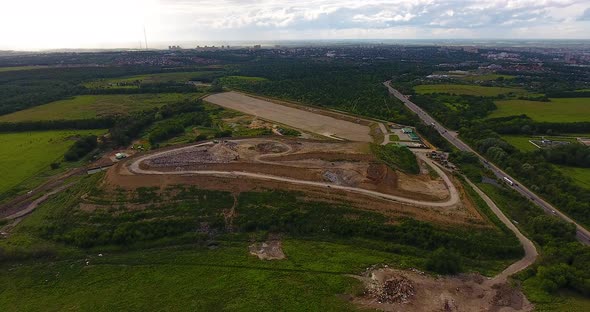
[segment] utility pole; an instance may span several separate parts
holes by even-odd
[[[146,50],[148,50],[148,45],[146,31],[145,25],[143,30],[144,30],[145,47]]]

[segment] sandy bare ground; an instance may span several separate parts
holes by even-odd
[[[307,110],[299,109],[247,96],[243,94],[235,92],[226,92],[208,96],[204,100],[211,103],[248,114],[287,125],[302,130],[322,135],[327,137],[344,139],[352,141],[367,142],[374,142],[370,134],[370,128],[365,125],[314,113],[312,107]]]
[[[519,289],[513,287],[506,282],[496,282],[476,274],[468,274],[446,277],[438,277],[429,275],[416,270],[405,271],[388,268],[380,268],[367,272],[358,278],[363,281],[367,288],[364,295],[353,300],[360,306],[385,311],[413,312],[432,311],[501,311],[505,312],[522,311],[532,311],[533,306]]]
[[[444,171],[433,164],[430,164],[438,173],[442,177],[448,193],[445,199],[436,201],[406,197],[364,188],[354,185],[338,183],[331,181],[325,182],[305,180],[285,175],[269,174],[263,171],[264,167],[258,168],[263,172],[255,172],[256,167],[246,171],[232,170],[232,162],[237,162],[244,158],[251,158],[253,162],[272,166],[268,156],[279,157],[290,154],[292,150],[291,145],[266,139],[245,139],[243,140],[229,140],[222,143],[208,142],[154,153],[133,159],[128,168],[132,174],[141,175],[195,175],[241,177],[256,179],[269,180],[324,188],[328,188],[366,195],[372,197],[426,207],[451,207],[459,204],[460,198],[457,190]],[[260,155],[255,154],[253,146],[249,145],[250,141],[257,142],[258,146],[265,144],[270,144],[279,149],[274,153],[266,153],[267,157],[262,161]],[[182,165],[190,162],[218,164],[223,164],[222,167],[211,170],[207,168],[196,169],[183,167]],[[338,170],[333,169],[327,172],[337,177]],[[430,160],[424,157],[424,161],[429,162]]]

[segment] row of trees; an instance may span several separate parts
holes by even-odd
[[[414,95],[411,100],[416,104],[425,109],[434,117],[448,127],[455,130],[460,128],[463,122],[476,119],[482,118],[486,116],[492,111],[496,109],[496,106],[491,98],[462,95],[453,95],[441,93],[440,94],[424,95]]]
[[[135,138],[150,125],[159,120],[161,120],[185,113],[196,112],[201,112],[200,114],[188,115],[188,120],[194,121],[200,123],[207,123],[207,118],[201,100],[192,101],[188,100],[178,103],[165,105],[161,107],[150,110],[133,113],[128,116],[124,116],[117,119],[114,126],[109,129],[110,137],[113,144],[117,146],[124,146],[130,144],[133,138]],[[163,137],[174,131],[169,131],[172,127],[170,129],[165,131],[164,129],[158,134],[153,138]]]
[[[565,176],[546,160],[541,151],[529,152],[521,152],[500,138],[498,134],[488,128],[482,123],[476,123],[460,130],[461,136],[481,153],[512,175],[523,181],[531,190],[537,193],[585,225],[590,225],[590,192],[574,184],[572,180]]]
[[[78,160],[82,158],[95,149],[98,145],[97,136],[95,135],[86,135],[88,136],[83,136],[78,139],[68,150],[65,154],[64,157],[66,161],[74,161]]]
[[[542,150],[541,154],[545,157],[546,160],[552,163],[557,164],[580,167],[590,167],[590,147],[579,144],[569,144],[551,148]]]

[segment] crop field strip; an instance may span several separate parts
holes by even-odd
[[[0,122],[19,122],[23,121],[87,119],[120,114],[127,114],[130,112],[145,110],[188,99],[195,99],[201,96],[201,93],[184,94],[168,93],[160,94],[143,94],[121,95],[87,95],[77,96],[71,99],[58,101],[2,116],[0,116]]]
[[[43,170],[49,169],[49,165],[55,161],[60,161],[67,149],[74,144],[76,135],[99,134],[105,130],[65,130],[63,131],[48,131],[32,132],[10,133],[0,133],[0,169],[0,193],[4,192]]]
[[[461,95],[486,96],[496,96],[504,94],[518,94],[523,95],[527,93],[527,91],[523,89],[519,88],[495,87],[488,87],[473,85],[447,84],[436,84],[434,85],[419,85],[414,88],[416,92],[420,94],[441,93],[447,93]]]
[[[137,88],[139,85],[134,83],[138,82],[143,84],[164,83],[171,82],[184,83],[190,80],[197,80],[200,78],[208,77],[220,73],[220,71],[194,71],[190,72],[179,72],[163,73],[139,75],[117,78],[96,80],[84,84],[84,86],[91,89],[102,88]]]
[[[497,110],[493,111],[489,118],[493,118],[511,116],[524,114],[536,121],[543,122],[581,122],[590,120],[590,98],[551,98],[550,102],[546,102],[522,100],[514,100],[496,101]]]

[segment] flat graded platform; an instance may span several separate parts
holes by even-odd
[[[368,126],[315,113],[314,112],[295,108],[251,97],[235,92],[226,92],[212,95],[205,98],[205,101],[230,109],[257,116],[261,118],[274,121],[289,126],[328,137],[338,138],[360,142],[373,142],[373,138],[370,135],[370,129]]]

